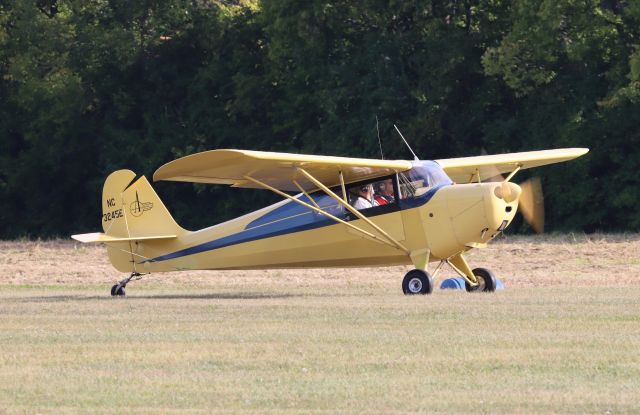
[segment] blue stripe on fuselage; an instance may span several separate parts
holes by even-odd
[[[319,215],[300,205],[306,212],[287,217],[282,217],[282,212],[293,213],[290,205],[296,202],[290,202],[270,212],[248,224],[244,230],[218,239],[144,261],[142,262],[157,262],[164,261],[239,244],[278,236],[320,228],[337,223],[333,220]],[[410,209],[423,205],[429,201],[437,191],[446,185],[441,185],[431,189],[423,195],[413,198],[399,201],[400,210]]]
[[[143,262],[156,262],[168,260],[212,250],[247,242],[308,230],[326,226],[336,222],[330,219],[309,223],[292,227],[288,220],[283,220],[278,223],[271,224],[261,227],[246,229],[235,234],[224,237],[208,242],[151,259]]]

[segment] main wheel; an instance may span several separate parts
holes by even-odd
[[[416,269],[415,269],[408,272],[405,276],[402,283],[402,288],[405,295],[427,294],[431,294],[433,290],[433,281],[431,277],[428,272]]]
[[[123,286],[119,286],[119,284],[115,284],[117,285],[112,286],[111,291],[111,296],[125,296],[126,294],[125,287]]]
[[[472,270],[472,271],[479,281],[479,285],[474,287],[470,285],[466,280],[465,283],[465,287],[467,292],[494,292],[496,289],[496,279],[493,273],[489,270],[485,268],[476,268]]]

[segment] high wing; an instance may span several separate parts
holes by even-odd
[[[305,178],[298,168],[303,169],[324,185],[330,187],[340,185],[340,172],[342,172],[344,183],[370,179],[408,170],[412,167],[411,162],[403,160],[384,160],[295,154],[242,150],[211,150],[183,157],[165,164],[156,170],[153,176],[154,181],[162,180],[220,184],[226,184],[234,187],[253,188],[264,188],[245,177],[250,177],[282,191],[300,191],[295,182],[304,190],[316,190],[318,186]]]
[[[517,168],[526,169],[570,160],[586,154],[589,150],[585,148],[569,148],[565,149],[559,149],[514,153],[457,158],[435,160],[445,171],[450,178],[457,183],[466,183],[479,180],[482,181],[494,177],[498,174],[509,173]]]

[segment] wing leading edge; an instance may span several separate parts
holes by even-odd
[[[304,190],[313,190],[318,187],[305,178],[298,168],[302,168],[327,187],[340,185],[339,173],[342,172],[345,183],[376,178],[410,169],[412,165],[410,161],[400,160],[381,160],[358,158],[323,156],[243,150],[211,150],[183,157],[165,164],[156,170],[153,176],[154,181],[162,180],[219,184],[226,184],[234,187],[253,188],[263,188],[254,182],[247,180],[245,176],[253,177],[281,191],[300,191],[293,181],[296,181]]]
[[[525,152],[457,158],[435,160],[445,171],[449,177],[457,183],[467,183],[473,181],[478,180],[478,174],[480,180],[484,180],[494,177],[498,174],[509,173],[518,167],[525,169],[537,167],[545,165],[567,161],[582,156],[590,150],[586,148],[567,148],[565,149],[559,149]]]

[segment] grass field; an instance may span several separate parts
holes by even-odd
[[[502,238],[487,249],[471,253],[469,262],[494,269],[507,288],[492,295],[437,290],[429,297],[404,297],[399,285],[406,268],[201,272],[155,275],[127,287],[127,298],[111,298],[107,290],[120,275],[109,268],[103,248],[79,246],[71,242],[0,242],[0,414],[27,413],[593,413],[640,413],[640,387],[640,235],[559,236]]]

